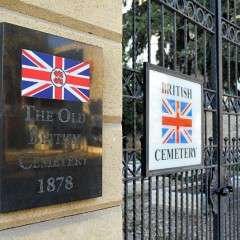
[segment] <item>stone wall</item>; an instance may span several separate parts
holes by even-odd
[[[49,239],[53,240],[70,239],[105,239],[122,239],[121,210],[122,193],[121,176],[122,134],[121,126],[122,106],[121,37],[121,30],[122,26],[121,17],[121,0],[90,0],[92,1],[81,0],[0,0],[0,22],[7,22],[41,31],[97,46],[103,49],[104,65],[103,96],[103,195],[99,198],[28,210],[5,214],[0,214],[0,240],[19,239]],[[32,224],[26,227],[19,227],[27,224]],[[44,223],[38,223],[43,221],[48,221]],[[19,228],[10,229],[17,226]],[[61,219],[63,216],[68,218]],[[75,215],[74,217],[66,217]]]

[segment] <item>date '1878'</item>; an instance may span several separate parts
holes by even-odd
[[[38,179],[39,187],[38,193],[41,194],[45,193],[46,192],[58,192],[62,190],[65,190],[70,191],[73,187],[74,186],[73,182],[73,178],[72,176],[68,176],[64,177],[65,176],[61,176],[57,177],[52,177],[45,179],[44,178]]]

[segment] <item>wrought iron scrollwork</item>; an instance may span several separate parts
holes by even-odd
[[[194,1],[180,0],[159,0],[159,2],[169,7],[179,13],[183,15],[194,22],[203,27],[211,32],[213,32],[214,28],[214,14],[209,10],[198,3]]]
[[[231,113],[236,113],[236,114],[240,112],[240,98],[235,96],[224,96],[222,101],[223,107],[224,112],[229,112],[227,113],[233,112]]]
[[[215,91],[209,90],[210,89],[205,89],[204,92],[204,106],[205,110],[214,110],[216,108],[215,103],[216,99],[216,95]]]
[[[240,28],[234,24],[223,18],[222,21],[222,34],[224,39],[229,41],[235,44],[236,44],[240,45]]]

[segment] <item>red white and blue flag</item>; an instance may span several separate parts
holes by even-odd
[[[72,101],[89,102],[90,75],[90,64],[86,62],[82,62],[74,60],[39,52],[25,49],[22,49],[22,72],[21,91],[21,95],[27,97],[31,97],[45,99],[50,99]]]
[[[164,144],[168,143],[173,144],[177,144],[182,143],[180,144],[191,143],[192,141],[192,104],[191,102],[187,102],[170,99],[165,98],[163,99],[162,100],[162,143]]]

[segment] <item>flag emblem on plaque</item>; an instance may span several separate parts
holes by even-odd
[[[72,101],[89,102],[90,75],[90,64],[86,62],[83,62],[52,55],[35,51],[28,50],[26,49],[22,49],[22,68],[21,91],[21,95],[26,97],[30,97],[46,99],[50,99]]]
[[[192,141],[192,104],[191,102],[187,102],[175,100],[173,99],[163,98],[162,101],[162,143],[165,144],[167,143],[172,144],[182,144],[191,143]]]

